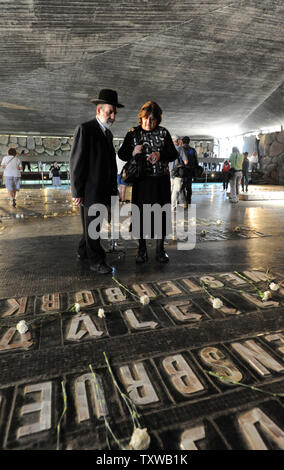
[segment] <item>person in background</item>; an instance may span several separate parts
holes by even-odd
[[[20,189],[20,185],[22,165],[20,160],[17,156],[17,150],[14,148],[8,148],[8,155],[4,157],[1,163],[1,168],[4,169],[3,176],[8,194],[10,198],[13,207],[16,207],[16,194]]]
[[[237,147],[233,147],[232,152],[229,159],[230,165],[230,171],[232,170],[233,173],[230,180],[231,196],[230,202],[235,203],[239,202],[239,189],[240,183],[242,176],[242,165],[244,157],[242,153],[241,155]]]
[[[244,185],[246,188],[246,193],[248,190],[249,174],[249,165],[248,152],[244,152],[244,157],[242,165],[242,178],[241,182],[242,186],[242,190],[244,193]]]
[[[180,157],[183,159],[185,166],[185,174],[183,180],[183,186],[182,188],[185,192],[186,201],[186,205],[191,204],[192,192],[192,179],[198,166],[198,162],[197,155],[195,148],[194,148],[189,145],[191,139],[187,136],[182,138],[183,146],[180,153]]]
[[[57,161],[56,160],[50,168],[50,170],[49,170],[52,175],[52,182],[53,186],[57,187],[57,185],[60,189],[61,185],[60,171],[60,167],[58,165]]]
[[[255,150],[252,154],[252,157],[251,155],[250,160],[252,172],[256,172],[257,171],[258,163],[258,156],[256,151]]]
[[[222,167],[222,172],[223,186],[223,190],[227,190],[228,189],[229,175],[230,164],[228,160],[225,160]]]
[[[28,171],[32,171],[31,170],[30,162],[28,161],[22,161],[22,163],[23,173],[25,170],[26,165],[28,167]],[[24,150],[22,150],[20,156],[20,158],[24,158],[28,155],[28,151],[26,154]]]

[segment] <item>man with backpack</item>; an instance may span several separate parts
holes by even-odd
[[[182,190],[184,191],[186,200],[186,205],[191,204],[192,190],[192,179],[195,175],[195,173],[198,167],[198,163],[197,154],[195,149],[189,145],[190,139],[187,135],[181,139],[183,144],[180,152],[180,156],[184,162],[184,169]]]

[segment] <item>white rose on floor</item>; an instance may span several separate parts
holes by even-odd
[[[129,446],[130,450],[147,450],[150,444],[150,437],[148,433],[147,432],[147,428],[139,429],[141,428],[136,428],[133,433],[130,441]]]
[[[213,307],[214,309],[218,309],[222,307],[223,305],[223,304],[222,300],[218,298],[214,298],[212,302]]]
[[[262,299],[264,301],[266,301],[270,299],[272,295],[270,291],[266,291],[265,290],[264,295]]]
[[[28,330],[28,326],[24,320],[21,320],[21,321],[17,323],[16,328],[19,333],[22,334],[26,333]]]
[[[77,313],[80,312],[80,304],[79,303],[75,303],[74,308],[75,306],[75,310]]]
[[[150,303],[150,298],[146,295],[140,297],[140,302],[142,305],[146,305]]]
[[[99,307],[98,313],[98,317],[101,318],[105,318],[104,309],[100,308]]]
[[[279,289],[279,285],[273,282],[269,285],[269,288],[273,291],[277,291]]]
[[[216,222],[216,225],[221,225],[221,220],[218,219]]]

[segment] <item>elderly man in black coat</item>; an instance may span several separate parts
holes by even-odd
[[[101,244],[99,237],[95,239],[90,237],[88,231],[89,225],[95,218],[94,213],[89,216],[89,208],[94,204],[102,204],[109,207],[111,203],[111,196],[117,195],[117,174],[116,155],[112,140],[113,136],[109,129],[115,120],[117,108],[125,106],[118,103],[117,91],[105,89],[101,90],[97,99],[90,100],[97,105],[96,118],[80,125],[76,128],[70,158],[70,171],[71,187],[74,203],[81,207],[81,215],[83,230],[83,235],[79,243],[77,254],[79,260],[89,259],[90,269],[99,274],[108,274],[112,272],[112,268],[105,262],[106,254]]]

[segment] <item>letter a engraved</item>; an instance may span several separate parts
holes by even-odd
[[[59,310],[60,306],[59,293],[56,293],[52,294],[46,294],[43,296],[42,297],[42,310],[45,312],[54,311]]]
[[[102,331],[98,331],[96,327],[91,319],[89,315],[83,314],[78,315],[74,316],[69,325],[66,337],[66,340],[79,340],[88,333],[92,337],[99,337],[104,334]],[[78,329],[79,327],[80,325],[80,329]]]
[[[129,367],[127,366],[120,367],[119,370],[122,381],[130,397],[136,405],[144,405],[155,402],[160,401],[151,383],[144,367],[142,363],[135,363],[133,367],[134,374],[132,375]]]
[[[33,343],[31,339],[31,334],[28,330],[27,332],[23,334],[19,334],[17,331],[16,327],[10,327],[6,332],[1,339],[0,344],[0,351],[2,351],[21,348],[29,348]],[[16,338],[14,341],[14,337]]]
[[[267,368],[276,372],[282,372],[284,369],[284,367],[265,351],[252,340],[248,340],[243,343],[232,343],[232,348],[239,353],[242,358],[252,367],[257,371],[260,376],[266,376],[271,374]]]
[[[51,382],[46,382],[37,384],[26,386],[24,390],[25,395],[36,392],[40,392],[40,400],[36,402],[24,405],[21,409],[21,415],[36,413],[37,421],[32,424],[28,424],[23,426],[18,429],[17,434],[17,439],[27,435],[50,429],[51,427],[51,406],[52,384]]]
[[[205,438],[205,429],[203,424],[200,425],[195,427],[184,431],[181,436],[180,449],[183,450],[198,450],[197,446],[195,444],[196,441],[200,440]]]
[[[239,382],[242,380],[243,376],[241,372],[234,364],[231,360],[224,355],[222,351],[214,347],[205,347],[200,352],[200,356],[203,362],[207,365],[211,366],[214,372],[221,376],[222,376],[230,380]]]
[[[190,311],[191,306],[192,308],[192,303],[189,301],[179,301],[177,302],[172,302],[166,305],[165,304],[165,309],[169,311],[172,316],[176,319],[180,321],[199,321],[202,317],[203,316],[197,313],[191,312]]]
[[[8,299],[8,302],[10,306],[10,309],[3,314],[2,317],[5,317],[13,315],[16,311],[17,313],[17,315],[24,314],[26,309],[27,299],[27,297],[22,297],[24,298],[20,298],[18,301],[15,299]]]
[[[125,318],[132,328],[137,329],[144,329],[149,328],[153,329],[157,327],[158,325],[158,323],[150,321],[144,322],[139,322],[134,313],[132,309],[129,309],[124,312],[124,314]]]
[[[220,281],[216,280],[214,277],[210,276],[204,276],[200,278],[200,281],[204,282],[204,283],[209,285],[210,288],[219,288],[224,286],[224,284]]]
[[[250,450],[269,450],[262,438],[259,432],[260,430],[264,434],[269,441],[274,441],[278,447],[280,449],[284,450],[284,431],[277,426],[260,408],[255,408],[242,414],[238,417],[238,422],[245,439]],[[258,424],[258,427],[255,425]]]
[[[96,375],[95,379],[92,373],[88,373],[78,377],[75,381],[75,400],[77,412],[78,421],[79,423],[86,420],[90,419],[89,407],[88,403],[87,394],[87,390],[86,386],[88,382],[90,393],[91,403],[94,413],[98,419],[108,415],[108,410],[107,406],[101,377]]]
[[[198,392],[204,389],[203,385],[185,360],[182,355],[177,355],[173,356],[166,357],[162,362],[163,366],[165,370],[169,376],[172,383],[178,392],[184,395],[190,395]]]

